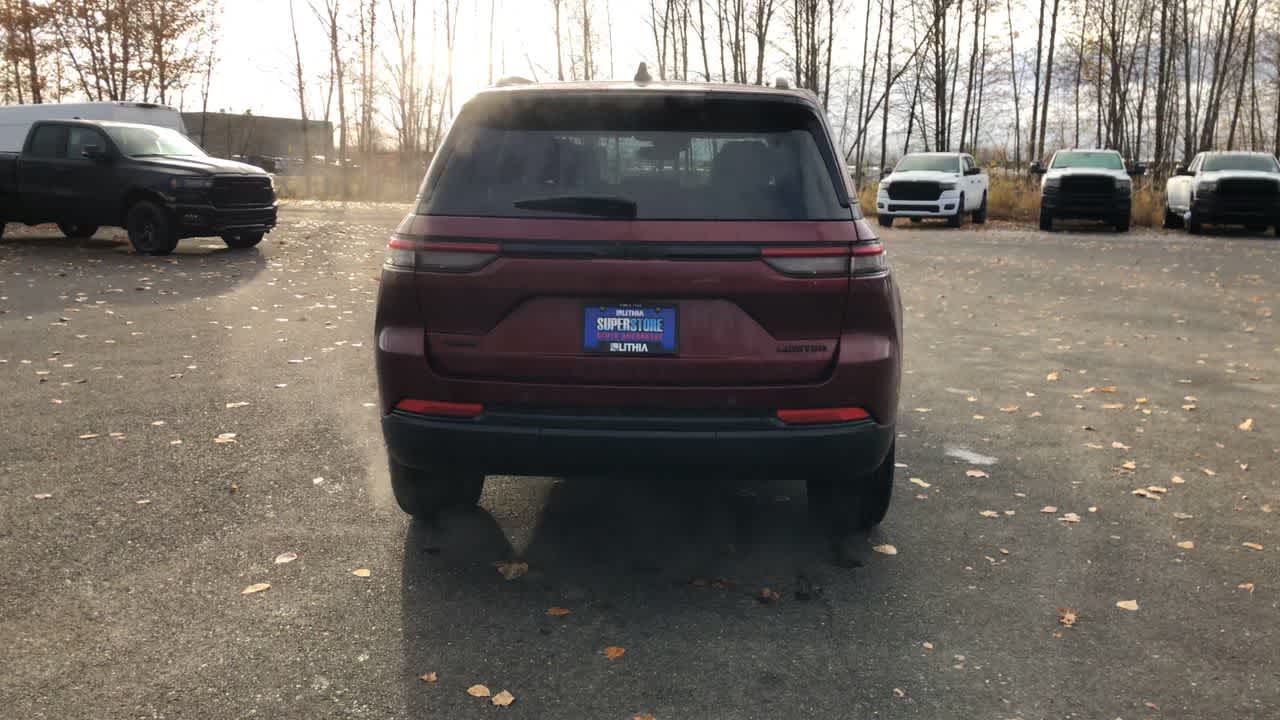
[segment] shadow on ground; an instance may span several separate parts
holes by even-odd
[[[405,539],[402,606],[405,697],[408,717],[464,717],[490,710],[488,701],[467,696],[465,689],[479,682],[495,693],[506,688],[516,696],[523,717],[628,717],[649,711],[659,717],[717,717],[717,687],[735,696],[734,704],[767,708],[777,698],[811,685],[816,696],[834,678],[812,669],[843,667],[845,652],[827,653],[837,641],[831,633],[829,596],[837,584],[847,594],[863,560],[847,553],[838,563],[825,534],[809,517],[802,483],[781,481],[745,484],[731,480],[690,482],[682,478],[546,480],[491,478],[490,484],[534,483],[546,492],[539,515],[528,530],[482,509],[444,515],[435,526],[415,521]],[[500,559],[527,562],[528,574],[506,582],[492,565]],[[626,655],[612,662],[602,655],[606,646],[624,647]],[[438,672],[439,682],[430,686],[417,678],[426,672]],[[571,610],[562,619],[546,615],[553,605]],[[520,492],[502,487],[489,487],[489,494]],[[867,597],[876,597],[873,579],[866,586]],[[865,536],[850,545],[868,548]],[[779,596],[761,598],[765,587]]]

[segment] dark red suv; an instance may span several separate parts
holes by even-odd
[[[464,105],[423,181],[415,211],[401,222],[388,246],[377,310],[377,367],[392,486],[400,507],[416,516],[478,501],[485,474],[556,475],[643,469],[748,472],[808,479],[811,506],[828,511],[839,528],[868,527],[884,518],[891,492],[901,360],[901,303],[881,244],[861,215],[821,109],[810,93],[747,86],[643,83],[566,83],[507,87],[483,92]]]

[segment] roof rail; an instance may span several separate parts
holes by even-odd
[[[499,88],[511,86],[534,84],[529,79],[518,76],[510,76],[499,79],[493,86]]]

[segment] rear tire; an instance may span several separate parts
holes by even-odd
[[[978,209],[972,214],[972,221],[976,224],[985,224],[988,213],[988,201],[987,192],[984,191],[981,204]]]
[[[1053,228],[1053,222],[1051,213],[1044,209],[1041,209],[1039,217],[1039,227],[1041,231],[1047,232],[1051,232]]]
[[[150,255],[166,255],[172,252],[178,244],[178,238],[172,224],[172,220],[168,213],[158,205],[150,201],[142,201],[135,204],[129,209],[126,220],[126,226],[130,242],[139,254]]]
[[[961,194],[958,203],[956,211],[954,215],[948,218],[947,223],[949,227],[958,228],[963,225],[965,199],[963,194]]]
[[[868,530],[884,520],[891,502],[894,470],[895,443],[891,445],[887,454],[879,466],[866,475],[852,478],[841,477],[837,468],[820,477],[813,477],[807,480],[808,500],[813,514],[827,521],[834,537],[841,538],[852,532]]]
[[[485,478],[482,473],[443,466],[424,469],[410,467],[397,462],[394,458],[388,457],[389,470],[392,489],[398,505],[404,512],[417,518],[430,519],[443,509],[454,507],[470,507],[477,503],[483,489]]]
[[[894,217],[889,215],[878,215],[878,221],[881,227],[892,227],[894,219]]]
[[[1175,213],[1166,206],[1164,216],[1163,228],[1168,229],[1179,229],[1184,227],[1185,221],[1182,215]]]
[[[1262,234],[1266,232],[1268,226],[1262,225],[1250,225],[1245,229],[1252,233],[1258,234]]]
[[[57,226],[64,235],[69,238],[87,238],[91,237],[95,234],[99,227],[98,225],[83,224],[75,223],[58,223]]]
[[[228,233],[221,236],[223,240],[230,248],[237,249],[245,249],[253,247],[260,243],[266,233],[261,231],[255,232],[250,232]]]
[[[1113,224],[1116,232],[1121,233],[1128,232],[1130,229],[1131,220],[1129,216],[1123,216],[1115,220]]]

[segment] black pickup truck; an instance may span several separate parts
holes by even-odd
[[[88,237],[100,226],[124,227],[136,252],[162,256],[173,251],[181,237],[219,236],[232,248],[255,247],[277,221],[277,201],[271,176],[258,167],[211,157],[178,131],[147,125],[94,121],[38,121],[31,126],[21,153],[0,153],[0,233],[4,222],[55,223],[69,237]]]

